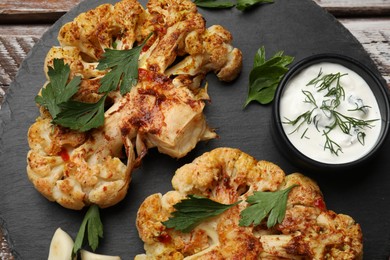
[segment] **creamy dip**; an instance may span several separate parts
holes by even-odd
[[[335,164],[347,163],[360,158],[367,154],[377,142],[381,129],[380,111],[375,97],[365,80],[355,72],[341,65],[327,62],[323,62],[307,67],[289,81],[282,95],[280,105],[280,119],[285,132],[292,144],[302,153],[308,157],[321,162]],[[322,80],[324,76],[331,78],[330,74],[334,74],[332,83],[320,90],[322,86],[326,85],[326,81]],[[316,78],[317,83],[307,84]]]

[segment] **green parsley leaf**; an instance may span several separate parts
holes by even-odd
[[[97,128],[104,124],[104,109],[105,101],[107,94],[106,94],[96,103],[86,103],[70,100],[64,103],[62,103],[58,106],[61,108],[61,112],[54,118],[53,122],[62,126],[67,127],[73,130],[83,131],[81,132],[87,131],[93,128]]]
[[[253,6],[257,4],[268,3],[272,3],[275,1],[271,0],[237,0],[237,3],[236,8],[241,11],[243,11],[247,10]]]
[[[100,81],[101,85],[99,89],[100,93],[108,92],[116,90],[119,85],[121,95],[128,93],[133,86],[137,84],[138,80],[138,60],[143,47],[151,36],[152,32],[144,41],[142,44],[131,49],[126,50],[106,49],[97,67],[98,70],[103,70],[112,69],[106,73]]]
[[[209,8],[213,8],[217,9],[230,8],[235,6],[235,4],[234,3],[230,1],[218,0],[195,0],[193,1],[198,7]]]
[[[246,201],[251,205],[249,206],[241,212],[239,225],[242,226],[259,225],[264,218],[268,216],[267,225],[268,229],[272,227],[277,223],[281,223],[285,216],[287,201],[289,192],[297,185],[292,185],[286,189],[273,192],[266,192],[256,191],[253,195],[248,197]]]
[[[94,252],[97,248],[99,243],[99,238],[103,238],[103,225],[100,218],[99,208],[96,204],[89,207],[83,220],[77,235],[75,241],[72,253],[74,257],[82,247],[84,243],[84,239],[85,233],[87,233],[88,241],[89,245]]]
[[[173,228],[176,230],[188,233],[203,221],[207,219],[221,214],[230,208],[240,203],[240,201],[233,204],[222,204],[214,201],[207,198],[195,195],[189,195],[187,199],[185,199],[178,203],[174,205],[175,210],[169,219],[162,223],[168,228]]]
[[[254,64],[253,68],[250,73],[249,78],[249,86],[248,95],[244,107],[246,107],[250,102],[255,101],[259,102],[261,104],[267,104],[271,102],[274,98],[275,92],[280,81],[284,75],[288,70],[287,66],[293,62],[294,58],[290,56],[285,56],[282,51],[277,52],[270,60],[266,60],[265,55],[265,50],[263,45],[257,52],[254,59]]]
[[[79,76],[74,77],[67,85],[67,83],[70,73],[70,68],[68,64],[64,64],[64,61],[61,59],[53,59],[53,67],[48,66],[48,74],[50,82],[41,91],[41,95],[37,95],[35,98],[35,102],[48,109],[49,112],[54,119],[61,110],[58,104],[68,101],[78,90],[79,85],[81,81],[81,77]]]

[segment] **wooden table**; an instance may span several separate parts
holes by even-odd
[[[54,22],[62,15],[82,0],[49,0],[45,1],[39,0],[1,0],[0,7],[0,108],[9,86],[17,72],[20,64],[30,50],[40,37],[50,26]],[[337,17],[340,21],[361,43],[374,61],[390,87],[390,0],[313,0],[318,4]]]

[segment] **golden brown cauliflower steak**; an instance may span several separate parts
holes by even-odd
[[[266,161],[258,161],[240,150],[229,148],[218,148],[197,158],[193,162],[183,166],[177,170],[172,180],[174,190],[168,192],[164,195],[154,194],[145,199],[139,209],[136,222],[140,237],[144,243],[146,254],[136,256],[136,259],[294,259],[360,259],[362,255],[362,235],[360,227],[351,217],[327,210],[319,187],[310,179],[298,173],[285,176],[284,172],[276,165]],[[288,197],[286,214],[283,222],[270,229],[264,224],[254,227],[245,227],[239,226],[240,212],[247,206],[245,199],[256,191],[274,191],[287,188],[295,184],[299,185],[292,189]],[[204,222],[189,233],[184,233],[167,228],[161,223],[167,220],[174,210],[172,206],[190,194],[205,196],[220,203],[229,204],[239,201],[244,201],[218,216]]]
[[[98,62],[108,47],[120,50],[130,49],[142,43],[152,32],[154,33],[143,48],[139,58],[139,73],[138,84],[132,88],[130,92],[122,96],[118,90],[110,92],[106,101],[105,122],[102,127],[82,133],[51,124],[52,118],[45,108],[40,108],[41,115],[29,129],[28,138],[30,149],[27,158],[27,173],[35,188],[47,198],[71,209],[80,209],[89,204],[95,204],[101,207],[108,207],[122,200],[127,192],[132,172],[149,149],[155,147],[161,152],[176,158],[183,157],[196,146],[197,142],[214,138],[216,134],[207,124],[203,112],[205,101],[209,99],[206,88],[200,86],[207,72],[214,72],[221,81],[230,81],[238,76],[242,65],[242,53],[231,45],[232,35],[221,26],[216,25],[206,28],[204,19],[197,11],[196,6],[189,0],[150,0],[145,10],[136,0],[123,0],[114,5],[104,4],[80,15],[62,27],[58,36],[61,46],[55,46],[48,53],[45,62],[45,72],[47,77],[48,66],[53,66],[54,59],[63,59],[71,68],[69,80],[76,76],[83,77],[79,90],[72,99],[84,102],[96,102],[104,95],[98,92],[100,80],[108,71],[97,70]],[[178,56],[181,60],[175,62]]]

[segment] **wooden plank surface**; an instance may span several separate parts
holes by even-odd
[[[83,0],[45,0],[47,1],[39,0],[1,0],[0,7],[0,23],[7,24],[15,23],[19,24],[24,23],[52,23],[73,7]]]
[[[390,18],[385,19],[341,19],[342,24],[358,39],[373,60],[377,66],[382,75],[385,79],[390,90]]]
[[[83,0],[45,0],[1,0],[0,7],[0,23],[6,24],[15,23],[23,23],[27,21],[43,23],[50,23],[56,20],[70,9]],[[362,16],[383,16],[390,15],[390,0],[312,0],[336,16],[342,17],[345,16],[351,17]]]
[[[360,16],[364,17],[381,16],[386,16],[390,14],[390,0],[313,0],[318,4],[330,12],[337,17],[356,17]]]
[[[49,27],[49,25],[25,25],[21,26],[7,25],[0,25],[0,109],[3,98],[18,70],[19,66],[27,54],[41,36]]]

